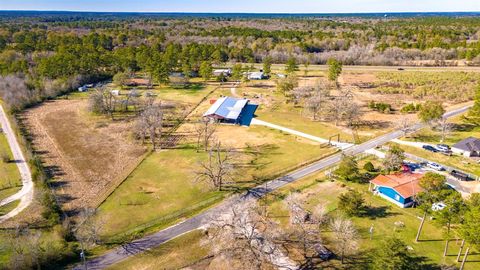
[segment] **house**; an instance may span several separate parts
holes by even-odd
[[[132,78],[128,80],[127,80],[125,84],[127,86],[135,87],[136,86],[149,86],[151,83],[151,81],[147,79],[141,78]]]
[[[262,72],[250,72],[247,74],[247,78],[250,80],[262,80],[267,78],[267,76]]]
[[[469,137],[459,142],[451,147],[452,152],[456,154],[462,155],[466,157],[480,157],[480,139],[473,137]]]
[[[216,77],[218,77],[223,74],[223,76],[225,76],[226,77],[231,75],[232,71],[231,69],[217,69],[213,71],[213,75]]]
[[[400,173],[388,175],[380,175],[370,181],[369,190],[373,192],[377,195],[395,204],[400,207],[404,208],[412,206],[414,204],[416,195],[423,190],[419,185],[419,180],[424,175],[416,173],[410,173]]]
[[[249,126],[256,110],[259,106],[255,104],[251,104],[248,99],[240,99],[229,97],[221,97],[213,103],[213,105],[204,113],[203,117],[209,118],[222,123],[236,124],[244,126]]]

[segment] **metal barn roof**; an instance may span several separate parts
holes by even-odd
[[[238,99],[230,97],[222,97],[215,102],[207,111],[203,116],[216,115],[226,119],[237,120],[240,114],[249,101],[246,99]]]

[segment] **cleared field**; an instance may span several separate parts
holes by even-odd
[[[0,160],[0,200],[5,198],[18,192],[21,188],[21,180],[18,168],[13,161],[6,163]],[[13,157],[10,149],[8,143],[4,134],[0,132],[0,153],[4,153],[8,155],[11,161]]]
[[[129,141],[128,123],[120,122],[105,122],[101,125],[96,125],[96,121],[92,121],[86,113],[87,100],[56,100],[26,111],[22,117],[32,137],[35,150],[40,156],[48,173],[54,178],[51,184],[56,194],[60,198],[63,210],[74,212],[95,203],[111,185],[116,183],[121,178],[128,173],[145,152],[144,148]]]
[[[197,153],[195,147],[187,147],[183,149],[164,150],[160,152],[152,153],[108,199],[100,207],[100,216],[106,223],[104,234],[109,236],[134,229],[140,225],[151,222],[151,226],[163,227],[193,212],[206,208],[221,199],[225,192],[210,191],[204,184],[195,180],[195,172],[199,167],[198,162],[207,157],[205,152]],[[276,131],[261,127],[221,126],[216,136],[222,142],[224,147],[232,147],[236,149],[234,165],[236,169],[231,187],[226,189],[233,191],[258,184],[288,170],[294,169],[297,165],[309,160],[318,159],[336,151],[331,148],[322,148],[317,144]]]

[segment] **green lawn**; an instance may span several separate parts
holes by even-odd
[[[5,163],[0,160],[0,200],[5,198],[11,195],[16,193],[17,191],[21,189],[21,180],[19,172],[17,167],[14,162]],[[13,160],[13,156],[10,150],[8,143],[4,134],[0,132],[0,151],[5,151],[9,156],[11,160]]]
[[[180,219],[212,205],[227,195],[228,191],[221,192],[209,190],[206,185],[195,180],[195,172],[199,167],[198,162],[206,157],[206,152],[197,153],[193,147],[187,147],[183,149],[167,150],[154,153],[145,159],[141,164],[100,207],[101,218],[106,222],[104,236],[110,236],[126,232],[146,223],[158,229],[179,221]],[[293,169],[300,164],[306,161],[319,159],[336,151],[331,148],[325,148],[296,140],[293,136],[262,127],[252,127],[247,130],[243,127],[233,126],[228,128],[236,129],[248,135],[268,138],[268,143],[257,146],[246,147],[236,154],[236,172],[233,180],[239,184],[233,186],[243,188],[253,186]],[[233,129],[231,134],[236,134]]]
[[[0,216],[4,215],[8,213],[14,209],[20,202],[20,200],[17,200],[10,203],[0,207]]]
[[[201,242],[203,234],[203,231],[198,230],[186,234],[172,240],[158,247],[140,254],[105,269],[113,270],[144,269],[142,270],[155,269],[178,269],[186,267],[194,263],[197,263],[209,255],[209,251]]]

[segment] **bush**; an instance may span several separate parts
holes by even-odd
[[[421,104],[419,104],[411,103],[406,105],[401,109],[401,113],[415,113],[419,111],[421,107]]]
[[[369,172],[373,172],[375,171],[375,167],[374,166],[371,162],[367,162],[363,167],[363,169]]]
[[[339,197],[339,201],[338,208],[346,214],[350,216],[360,216],[364,214],[365,208],[365,202],[360,192],[353,190],[351,190],[346,193],[342,194]]]
[[[374,101],[370,101],[368,105],[369,108],[376,111],[384,113],[390,113],[392,110],[392,108],[390,104],[384,103],[377,103]]]

